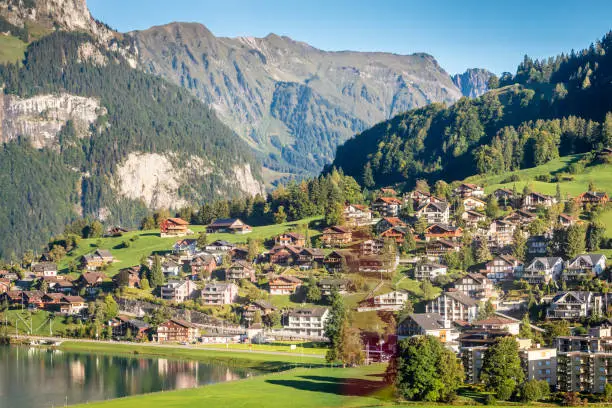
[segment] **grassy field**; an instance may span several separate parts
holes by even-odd
[[[229,344],[225,345],[221,344],[214,344],[198,346],[204,349],[209,348],[225,348],[228,350],[244,350],[262,352],[279,352],[295,354],[297,356],[301,355],[318,356],[325,356],[327,349],[323,347],[319,348],[314,347],[310,344],[303,345],[299,343],[294,343],[296,349],[291,349],[291,343],[275,343],[273,344]]]
[[[19,39],[15,37],[8,35],[4,35],[0,34],[0,63],[14,63],[23,60],[27,44]]]
[[[131,231],[119,237],[84,239],[80,242],[79,246],[63,259],[59,265],[60,269],[66,270],[71,261],[77,262],[81,256],[96,250],[98,241],[101,248],[110,250],[116,260],[107,270],[107,275],[112,276],[122,268],[137,265],[142,257],[156,252],[161,253],[171,250],[173,244],[182,238],[160,238],[158,229],[148,231]],[[247,238],[262,240],[268,239],[286,231],[293,229],[298,225],[319,220],[320,218],[314,217],[307,219],[282,224],[254,227],[252,233],[246,235],[224,234],[208,234],[208,241],[223,240],[237,244],[246,243]],[[195,232],[194,239],[198,233],[205,230],[205,226],[194,225],[189,228]],[[312,238],[320,233],[315,230],[309,230]],[[128,242],[130,247],[123,248],[121,243]]]
[[[29,334],[41,336],[47,336],[57,331],[63,331],[69,327],[65,322],[64,317],[54,317],[50,323],[49,317],[54,315],[52,313],[40,310],[32,312],[17,310],[8,310],[0,314],[0,320],[5,321],[5,317],[8,324],[6,328],[8,334]],[[32,331],[30,334],[30,323]],[[49,330],[51,325],[52,332]]]

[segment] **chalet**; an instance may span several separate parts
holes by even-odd
[[[60,304],[60,312],[67,315],[76,315],[82,313],[87,307],[85,300],[80,296],[64,296]]]
[[[316,264],[322,264],[325,258],[323,250],[316,248],[302,248],[298,254],[297,261],[301,269],[309,269],[315,267]]]
[[[461,320],[471,322],[476,318],[478,309],[478,301],[470,297],[466,294],[460,291],[445,291],[435,299],[428,301],[425,306],[426,313],[436,313],[441,315],[445,320],[456,321]]]
[[[503,188],[498,188],[492,193],[500,205],[504,207],[513,205],[517,197],[513,191],[509,189]]]
[[[121,269],[115,276],[113,276],[112,280],[116,287],[140,288],[140,266],[133,266],[133,267]]]
[[[212,273],[218,266],[215,256],[209,255],[199,255],[192,259],[190,265],[191,275],[192,279],[197,277],[201,279],[209,279]]]
[[[588,205],[605,205],[609,200],[608,194],[604,192],[588,191],[579,195],[575,200],[578,204],[584,207]]]
[[[359,245],[359,254],[362,256],[367,256],[378,255],[383,252],[384,244],[384,239],[375,238],[373,239],[369,239],[362,241]]]
[[[413,233],[409,227],[397,227],[392,227],[385,231],[380,234],[380,236],[383,240],[383,246],[384,244],[384,239],[389,239],[393,240],[396,244],[400,245],[404,242],[407,235]],[[382,252],[382,247],[381,250],[379,253]]]
[[[363,205],[349,204],[344,207],[342,215],[346,225],[353,227],[357,227],[361,226],[370,225],[372,222],[372,213],[370,209]]]
[[[467,227],[473,228],[477,227],[479,223],[486,221],[486,216],[482,213],[476,211],[472,211],[471,210],[467,211],[462,212],[462,219],[465,223]]]
[[[33,273],[38,277],[53,277],[57,276],[57,264],[49,262],[42,262],[40,263],[33,264],[31,268]]]
[[[527,253],[533,256],[544,255],[547,253],[548,243],[548,239],[544,236],[537,236],[531,235],[527,240],[526,247],[527,245]]]
[[[172,301],[178,303],[182,303],[187,300],[194,298],[197,288],[196,284],[192,281],[188,280],[170,280],[164,285],[160,289],[160,295],[163,300]]]
[[[297,336],[302,337],[325,338],[325,323],[329,316],[329,310],[326,308],[306,308],[304,309],[297,309],[288,313],[287,325],[284,327],[284,331],[290,332]]]
[[[382,196],[395,197],[398,195],[397,191],[394,189],[390,187],[384,187],[380,189],[380,192]]]
[[[428,280],[433,281],[436,277],[447,274],[448,268],[444,265],[433,263],[420,263],[415,266],[414,273],[414,279],[421,281]]]
[[[513,236],[516,228],[515,224],[505,220],[499,219],[492,221],[484,232],[487,240],[487,245],[491,248],[499,250],[509,246],[513,243]]]
[[[520,328],[520,321],[514,320],[495,315],[488,318],[479,320],[472,322],[471,326],[477,329],[506,331],[512,335],[518,336]]]
[[[402,202],[398,199],[394,197],[378,197],[372,204],[372,210],[379,213],[383,217],[397,217],[401,208]]]
[[[243,315],[244,319],[248,321],[249,323],[253,321],[255,314],[258,313],[263,317],[268,315],[276,311],[278,309],[269,303],[261,300],[255,300],[243,308]]]
[[[575,224],[577,220],[576,219],[576,218],[567,214],[561,213],[563,214],[559,214],[557,218],[557,225],[563,228],[567,228]]]
[[[165,259],[161,264],[162,273],[167,277],[176,277],[180,275],[182,268],[182,266],[174,260],[172,259]]]
[[[409,298],[409,292],[405,290],[397,290],[393,291],[376,295],[371,298],[371,305],[377,310],[396,311],[401,309]]]
[[[85,272],[76,280],[75,284],[80,288],[85,288],[87,295],[93,296],[97,294],[101,289],[102,284],[106,278],[106,274],[95,272]]]
[[[536,209],[538,207],[550,207],[556,203],[556,199],[552,196],[547,195],[535,192],[527,193],[523,198],[523,208],[530,210]]]
[[[562,273],[564,266],[562,258],[558,257],[535,257],[531,262],[526,265],[521,274],[517,275],[522,279],[533,284],[538,284],[547,283],[554,279],[556,280]]]
[[[461,227],[452,226],[447,224],[434,224],[425,229],[425,240],[428,241],[441,239],[448,240],[455,240],[459,239],[462,235],[463,231]]]
[[[227,252],[235,248],[235,244],[233,244],[227,241],[221,240],[217,240],[212,243],[206,245],[205,249],[207,252],[216,253],[222,253]]]
[[[151,329],[150,325],[141,320],[133,319],[125,319],[118,324],[112,327],[113,336],[119,338],[123,338],[129,335],[136,340],[141,340],[147,338],[148,334]]]
[[[356,255],[354,253],[347,251],[333,251],[326,256],[325,257],[323,263],[328,272],[333,273],[347,273],[351,268],[351,264],[354,264]]]
[[[350,281],[346,279],[333,279],[326,278],[318,280],[317,284],[321,290],[321,294],[326,297],[330,296],[334,290],[341,294],[345,294],[348,292],[348,288]]]
[[[207,233],[225,233],[242,234],[246,234],[252,232],[252,227],[246,224],[239,219],[229,218],[224,219],[218,219],[208,225],[206,229]]]
[[[174,237],[183,236],[193,233],[189,229],[189,222],[186,221],[180,218],[169,218],[162,221],[160,225],[160,237]]]
[[[485,202],[477,198],[473,197],[467,197],[463,199],[462,198],[462,202],[465,210],[484,210],[486,206]]]
[[[385,217],[378,222],[375,227],[376,233],[379,234],[393,227],[407,227],[407,224],[405,223],[400,219],[396,217]]]
[[[172,342],[191,343],[195,342],[199,332],[196,326],[189,322],[178,319],[171,319],[159,325],[157,331],[157,340],[160,342]]]
[[[439,223],[446,224],[449,222],[450,214],[450,207],[448,203],[444,201],[445,202],[429,202],[425,203],[418,208],[416,212],[416,216],[420,218],[425,218],[428,224],[432,224]]]
[[[22,293],[23,303],[25,305],[29,308],[34,309],[42,309],[44,306],[43,298],[44,292],[37,290],[30,291],[25,291]]]
[[[271,295],[290,295],[294,293],[303,283],[300,279],[294,276],[288,275],[280,275],[275,277],[274,277],[269,280],[269,290]]]
[[[473,197],[484,197],[484,189],[480,186],[473,184],[467,183],[463,183],[454,189],[454,194],[462,198]]]
[[[238,296],[238,286],[233,283],[208,283],[201,292],[201,297],[204,305],[215,305],[213,306],[231,304],[235,302]]]
[[[547,311],[547,317],[553,319],[571,319],[571,320],[589,317],[593,315],[601,315],[603,299],[601,294],[585,291],[569,291],[560,293],[554,297]]]
[[[425,244],[426,256],[436,256],[440,257],[447,253],[454,252],[459,252],[461,249],[461,244],[455,241],[452,241],[441,239],[433,241],[428,242]]]
[[[184,239],[176,242],[173,246],[173,254],[178,255],[185,254],[192,257],[197,253],[197,239]]]
[[[426,335],[437,337],[442,343],[445,343],[456,340],[459,334],[452,326],[452,322],[446,319],[438,313],[413,313],[399,323],[397,329],[397,333],[400,339],[403,338],[415,336]]]
[[[289,232],[278,235],[275,239],[275,246],[283,246],[287,245],[303,247],[306,245],[306,240],[304,235],[298,233],[292,232]]]
[[[428,192],[419,190],[414,190],[407,196],[405,196],[405,200],[406,204],[410,199],[417,207],[420,207],[422,203],[427,202],[429,202],[431,197],[432,197],[432,194]]]
[[[285,246],[277,246],[271,249],[268,253],[268,259],[271,264],[288,266],[294,264],[298,259],[301,248],[287,245]]]
[[[495,292],[493,282],[483,275],[476,273],[469,273],[453,283],[453,286],[456,290],[466,294],[471,298],[481,301],[485,301],[491,298]]]
[[[59,277],[53,277],[43,278],[44,281],[47,282],[48,288],[48,292],[61,293],[67,295],[71,294],[75,289],[73,281],[67,277],[63,277],[57,276]]]
[[[323,230],[321,238],[321,242],[328,247],[338,247],[345,246],[351,243],[352,239],[352,233],[349,229],[339,226],[333,226],[327,228]]]
[[[599,276],[605,271],[607,259],[605,255],[601,254],[582,254],[575,257],[574,259],[567,261],[566,265],[560,276],[561,279],[567,281],[577,281],[590,275]]]
[[[495,283],[514,281],[515,274],[521,274],[524,263],[510,255],[506,255],[502,254],[497,256],[492,260],[486,263],[485,268],[483,272],[488,279]]]
[[[248,280],[252,282],[256,282],[255,274],[255,270],[251,264],[245,261],[238,261],[233,263],[226,269],[225,274],[225,280],[233,280],[237,281],[242,280]]]
[[[85,255],[81,257],[81,268],[90,271],[95,271],[101,269],[110,264],[115,260],[109,250],[101,249],[97,249],[94,253]]]
[[[249,257],[249,252],[247,248],[235,247],[235,248],[229,251],[230,258],[232,262],[239,261],[246,261],[250,260]]]
[[[523,209],[519,209],[504,217],[505,221],[511,222],[516,225],[525,226],[530,224],[537,219],[537,215]]]
[[[359,257],[358,263],[358,268],[359,272],[364,273],[390,273],[394,271],[398,264],[397,260],[393,263],[386,262],[380,257]]]
[[[11,284],[11,280],[9,279],[4,278],[0,278],[0,294],[6,293],[6,292],[10,290]]]
[[[46,310],[53,311],[59,311],[59,307],[63,300],[64,295],[60,293],[45,293],[42,297],[42,301]]]

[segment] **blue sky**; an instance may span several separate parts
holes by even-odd
[[[175,21],[201,22],[217,36],[251,36],[262,37],[271,32],[305,42],[325,50],[383,51],[404,54],[423,52],[431,53],[450,74],[464,71],[467,67],[482,67],[497,73],[514,70],[525,54],[538,58],[552,56],[561,52],[584,48],[612,28],[612,0],[571,1],[567,0],[516,0],[512,1],[438,0],[380,0],[376,1],[354,0],[215,0],[87,0],[93,15],[119,31],[138,30]]]

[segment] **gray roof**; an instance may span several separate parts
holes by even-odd
[[[538,261],[542,263],[548,268],[550,268],[558,262],[563,262],[563,259],[559,257],[535,257],[530,263],[527,267],[527,269],[529,269]]]
[[[443,293],[443,295],[445,295],[451,298],[464,305],[469,306],[474,306],[479,305],[477,301],[471,298],[466,294],[460,291],[448,291]]]
[[[424,330],[436,330],[443,329],[444,325],[441,323],[445,320],[440,314],[436,313],[412,313],[408,318],[412,319],[416,324]]]
[[[601,254],[582,254],[578,255],[569,262],[571,264],[578,260],[580,258],[588,258],[593,266],[603,259],[605,259],[605,255]]]
[[[325,314],[324,313],[329,309],[320,307],[315,307],[313,308],[307,308],[297,309],[290,312],[289,315],[298,317],[305,316],[310,316],[321,317]]]

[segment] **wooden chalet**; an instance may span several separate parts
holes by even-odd
[[[140,266],[138,265],[128,268],[124,268],[119,271],[115,276],[113,276],[112,280],[116,287],[140,288]]]
[[[351,243],[352,239],[352,232],[347,228],[339,226],[333,226],[327,228],[323,230],[321,238],[321,242],[328,247],[340,247],[345,246]]]
[[[114,261],[114,258],[110,251],[103,249],[97,249],[94,253],[85,255],[81,257],[81,267],[86,270],[93,271],[101,269],[110,264]]]
[[[451,241],[443,239],[440,239],[432,241],[426,242],[425,247],[426,254],[429,256],[442,256],[447,253],[454,252],[459,252],[461,249],[461,244],[455,241]]]
[[[180,342],[191,343],[195,342],[198,335],[199,335],[199,331],[197,327],[191,323],[180,319],[171,319],[161,324],[160,324],[157,330],[157,338],[158,342]]]
[[[609,200],[608,194],[604,192],[588,191],[579,195],[575,200],[578,204],[584,207],[588,205],[605,205]]]
[[[271,264],[279,265],[284,266],[288,266],[293,264],[297,261],[302,248],[287,245],[285,246],[276,246],[268,252],[268,259]]]
[[[290,295],[294,293],[303,283],[300,279],[294,276],[288,275],[281,275],[273,277],[269,280],[269,290],[271,295]]]
[[[209,279],[213,272],[218,266],[215,256],[209,255],[201,255],[194,257],[190,263],[190,268],[192,279],[198,277],[204,279]]]
[[[275,245],[279,246],[283,246],[287,245],[303,247],[306,246],[306,240],[304,235],[294,232],[286,232],[275,237]]]
[[[484,197],[484,190],[482,187],[475,184],[467,183],[463,183],[453,190],[454,194],[462,198],[473,197]]]
[[[180,218],[169,218],[162,221],[160,225],[160,233],[161,237],[184,236],[190,234],[191,232],[189,229],[189,222],[186,221]]]
[[[378,212],[381,216],[386,217],[397,217],[401,208],[402,202],[395,197],[378,197],[372,204],[372,210]]]
[[[218,219],[208,225],[206,229],[207,233],[223,233],[242,234],[246,234],[252,232],[252,227],[248,225],[239,219],[233,218],[226,218],[224,219]]]
[[[225,280],[248,280],[252,282],[256,282],[255,274],[255,270],[253,266],[249,262],[243,261],[238,261],[233,263],[226,269],[225,274]]]
[[[434,224],[425,229],[425,240],[428,241],[439,239],[451,240],[455,240],[459,239],[462,235],[463,231],[461,227],[457,227],[444,224]]]
[[[376,233],[379,234],[393,227],[407,227],[407,224],[397,217],[385,217],[378,222],[375,227]]]

